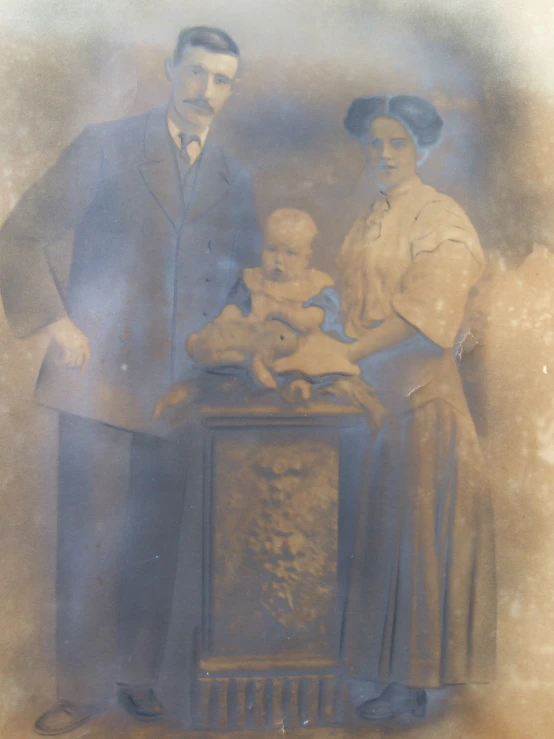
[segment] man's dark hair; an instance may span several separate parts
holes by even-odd
[[[208,27],[201,26],[183,29],[180,33],[178,38],[173,56],[173,60],[174,64],[179,64],[182,58],[184,50],[187,46],[199,46],[207,49],[212,52],[232,55],[238,57],[240,54],[239,47],[228,34],[219,29]]]

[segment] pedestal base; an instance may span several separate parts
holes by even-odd
[[[193,718],[195,728],[203,730],[229,731],[238,730],[260,730],[306,728],[312,729],[318,726],[328,726],[352,722],[352,718],[347,687],[337,675],[299,675],[295,676],[251,677],[232,677],[222,678],[202,677],[198,679],[193,694]]]

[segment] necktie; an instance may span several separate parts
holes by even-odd
[[[201,144],[200,138],[195,135],[188,135],[180,132],[179,136],[181,143],[181,147],[179,151],[181,157],[189,167],[194,163],[200,152]]]

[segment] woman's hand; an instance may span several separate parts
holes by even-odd
[[[359,375],[359,369],[352,361],[350,355],[352,345],[337,340],[321,332],[317,332],[300,338],[298,349],[292,354],[275,360],[272,364],[272,370],[278,373],[283,373],[297,371],[308,377],[316,377],[326,374],[334,373],[350,375]]]

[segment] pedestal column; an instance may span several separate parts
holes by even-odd
[[[343,407],[328,405],[311,407],[309,413],[284,413],[282,409],[256,408],[241,410],[205,409],[203,417],[204,451],[204,479],[203,616],[198,648],[197,671],[192,703],[195,726],[205,729],[254,729],[324,725],[343,720],[344,688],[338,671],[341,611],[338,595],[338,523],[342,432],[364,422],[356,412]]]

